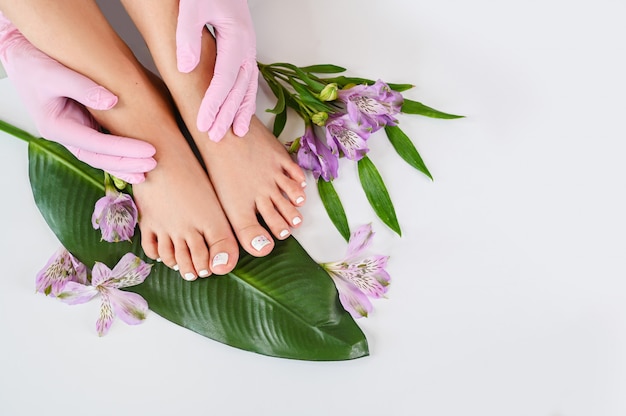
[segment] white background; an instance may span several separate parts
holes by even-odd
[[[59,244],[38,214],[28,187],[26,145],[3,134],[1,140],[2,233],[0,251],[3,266],[0,299],[0,415],[78,414],[285,415],[573,416],[626,415],[626,225],[624,116],[626,91],[625,25],[626,3],[620,0],[577,1],[553,0],[456,1],[390,0],[369,3],[357,0],[259,0],[250,3],[258,35],[258,57],[262,62],[289,61],[298,64],[333,63],[351,68],[349,74],[417,84],[406,96],[443,110],[468,116],[452,122],[402,115],[400,126],[412,137],[436,179],[431,183],[395,156],[383,134],[371,138],[371,157],[386,179],[404,231],[399,239],[374,218],[359,188],[353,164],[344,163],[336,185],[345,202],[352,227],[371,221],[377,234],[373,251],[391,255],[389,270],[393,279],[388,299],[376,301],[371,317],[359,321],[370,342],[371,356],[350,362],[320,363],[279,360],[237,350],[186,331],[152,313],[144,324],[133,328],[116,321],[108,336],[98,339],[94,327],[99,303],[71,307],[34,293],[34,276]],[[325,216],[314,189],[309,187],[304,225],[296,236],[318,262],[341,258],[345,245]],[[34,132],[34,128],[8,80],[0,81],[0,117]],[[259,115],[270,105],[266,92],[259,96]],[[295,123],[284,138],[302,133]]]

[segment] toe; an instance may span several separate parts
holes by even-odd
[[[193,264],[191,255],[190,250],[187,244],[187,240],[182,238],[177,238],[174,242],[175,255],[176,261],[176,266],[173,267],[174,270],[179,271],[181,275],[184,279],[189,281],[194,280],[198,277]]]
[[[211,258],[210,261],[210,270],[217,275],[223,275],[233,270],[237,263],[239,254],[239,249],[236,241],[233,235],[230,234],[229,238],[221,240],[215,243],[211,244],[210,249]]]
[[[281,191],[286,195],[293,205],[297,206],[301,206],[305,203],[306,197],[305,192],[302,186],[302,183],[292,179],[285,176],[280,176],[282,177],[277,178],[277,184]]]
[[[142,248],[147,257],[151,258],[153,260],[157,260],[159,257],[158,244],[157,239],[155,234],[151,232],[143,232],[141,235],[141,242]]]
[[[302,216],[294,205],[282,195],[276,194],[272,196],[272,201],[275,208],[280,214],[284,220],[288,223],[290,227],[298,227],[302,222]]]
[[[199,233],[195,233],[187,239],[187,244],[191,257],[194,269],[197,273],[197,277],[207,277],[210,275],[209,262],[209,250],[203,236]],[[184,273],[182,277],[186,277]],[[180,273],[183,273],[182,268]],[[190,275],[186,276],[190,278]]]
[[[266,229],[261,226],[255,218],[245,218],[240,222],[231,222],[238,240],[245,251],[256,257],[261,257],[270,253],[274,246],[274,242]]]
[[[288,177],[289,177],[298,184],[299,187],[302,188],[306,187],[306,176],[302,168],[289,157],[282,165],[283,168]]]
[[[169,236],[165,235],[160,235],[157,237],[158,245],[158,257],[167,267],[173,268],[176,264],[176,260],[175,255],[174,246]]]
[[[270,230],[275,237],[281,240],[287,238],[290,234],[289,230],[291,226],[277,210],[270,198],[257,203],[257,209]],[[283,197],[284,203],[289,203],[287,202]]]

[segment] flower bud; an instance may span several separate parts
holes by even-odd
[[[311,121],[315,124],[319,126],[324,126],[328,118],[328,113],[324,112],[318,112],[311,117]]]
[[[338,85],[335,83],[330,83],[325,86],[321,92],[320,91],[319,97],[321,101],[332,101],[336,99],[337,97]]]

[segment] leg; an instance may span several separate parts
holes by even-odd
[[[242,247],[252,255],[261,256],[268,253],[274,245],[270,235],[259,223],[256,214],[260,214],[275,237],[281,239],[287,238],[292,227],[297,227],[303,219],[296,208],[304,202],[304,174],[298,165],[294,163],[283,147],[258,119],[253,118],[249,133],[243,138],[237,138],[231,130],[220,143],[211,142],[206,134],[196,129],[196,119],[201,101],[212,77],[216,53],[216,44],[207,29],[203,36],[203,49],[200,63],[196,69],[187,75],[177,71],[175,35],[178,6],[178,0],[165,0],[155,4],[153,0],[121,0],[145,39],[157,66],[181,113],[202,155],[211,180],[229,220]]]
[[[94,112],[95,119],[114,133],[149,141],[157,150],[157,167],[146,176],[146,181],[133,187],[135,198],[140,211],[140,226],[142,233],[142,245],[147,255],[153,258],[159,257],[170,267],[178,266],[182,275],[188,279],[213,273],[222,274],[232,270],[238,258],[238,246],[208,178],[178,129],[168,97],[151,76],[138,63],[130,51],[110,27],[92,0],[35,0],[12,2],[1,1],[0,7],[32,43],[67,66],[84,74],[117,94],[120,101],[114,109],[104,112]]]

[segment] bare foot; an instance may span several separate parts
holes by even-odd
[[[148,257],[162,260],[164,264],[180,272],[186,280],[193,280],[197,277],[206,277],[212,273],[224,274],[232,270],[237,263],[239,250],[231,229],[209,180],[178,128],[170,106],[161,88],[155,88],[153,79],[144,79],[131,91],[120,98],[120,103],[112,110],[94,113],[99,122],[113,133],[148,141],[156,147],[157,167],[146,175],[146,182],[132,186],[139,213],[139,224],[142,234],[142,247]]]
[[[287,238],[291,233],[291,228],[299,226],[302,221],[302,217],[297,208],[305,202],[305,176],[302,170],[291,158],[282,145],[278,141],[257,118],[253,117],[248,134],[242,138],[235,136],[232,130],[218,143],[208,140],[205,133],[200,133],[194,129],[194,138],[207,167],[210,179],[240,244],[249,253],[255,256],[263,256],[268,254],[274,246],[271,236],[265,228],[261,226],[257,218],[257,212],[261,216],[272,234],[280,240]]]

